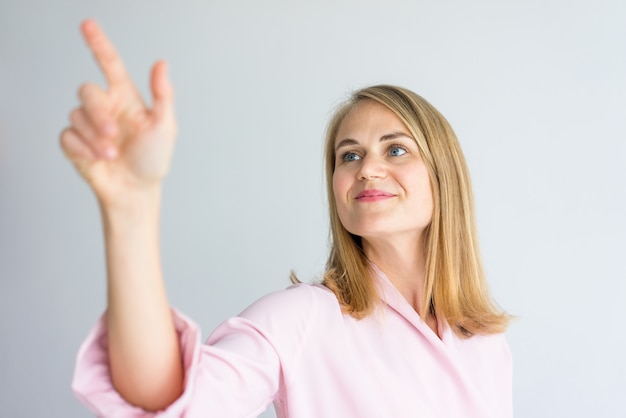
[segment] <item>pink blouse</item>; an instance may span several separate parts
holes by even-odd
[[[418,417],[423,418],[512,418],[512,370],[510,350],[503,335],[477,336],[462,340],[440,321],[439,337],[434,333],[384,275],[380,273],[377,279],[384,306],[365,319],[357,320],[341,312],[334,294],[321,285],[299,284],[261,298],[236,317],[223,322],[202,345],[198,326],[174,310],[175,324],[180,336],[185,374],[184,394],[165,410],[150,413],[127,403],[112,387],[108,368],[106,327],[101,319],[80,348],[73,383],[74,392],[98,417],[182,417],[189,418],[212,417],[257,417],[273,401],[278,418]]]

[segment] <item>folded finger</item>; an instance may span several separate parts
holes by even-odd
[[[98,158],[107,159],[115,157],[117,153],[115,145],[111,139],[98,134],[87,116],[84,108],[79,108],[74,110],[70,114],[71,125],[69,135],[72,143],[76,143],[75,136],[79,139],[82,145],[88,147],[92,158]]]
[[[92,161],[96,158],[96,154],[92,148],[87,144],[73,128],[67,128],[61,133],[60,140],[61,147],[68,159],[69,159],[77,165]]]
[[[94,141],[97,136],[96,131],[86,114],[83,108],[78,108],[73,110],[70,114],[70,120],[72,129],[82,138],[87,141]]]
[[[84,114],[93,127],[97,135],[105,137],[111,137],[115,135],[116,131],[116,127],[112,113],[112,105],[106,92],[97,85],[88,83],[81,86],[78,93],[79,98],[83,104]]]

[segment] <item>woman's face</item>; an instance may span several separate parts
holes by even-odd
[[[333,176],[333,188],[338,214],[343,225],[349,232],[367,240],[403,238],[419,238],[432,219],[433,205],[431,187],[427,169],[421,157],[417,144],[401,120],[388,108],[373,101],[365,100],[357,104],[347,115],[340,126],[335,142],[335,170]]]

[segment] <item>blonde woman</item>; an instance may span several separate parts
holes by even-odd
[[[328,128],[326,142],[326,168],[332,239],[324,283],[313,285],[299,283],[260,299],[234,318],[224,321],[202,345],[197,325],[169,307],[163,283],[158,248],[158,225],[162,178],[167,173],[176,133],[172,88],[163,61],[154,65],[151,77],[153,108],[145,107],[114,48],[94,21],[87,21],[81,26],[86,40],[108,81],[107,91],[91,83],[80,87],[81,106],[70,113],[71,125],[61,135],[62,148],[95,193],[100,204],[106,243],[108,309],[80,349],[73,385],[76,394],[100,417],[255,417],[273,401],[278,417],[446,417],[511,418],[511,356],[503,334],[510,318],[493,304],[482,271],[475,230],[471,189],[465,161],[454,134],[444,117],[420,96],[402,88],[378,85],[359,90],[337,111]]]

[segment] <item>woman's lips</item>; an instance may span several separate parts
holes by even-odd
[[[378,190],[363,190],[356,196],[356,200],[360,202],[372,202],[386,199],[390,198],[395,197],[395,195],[384,191]]]

